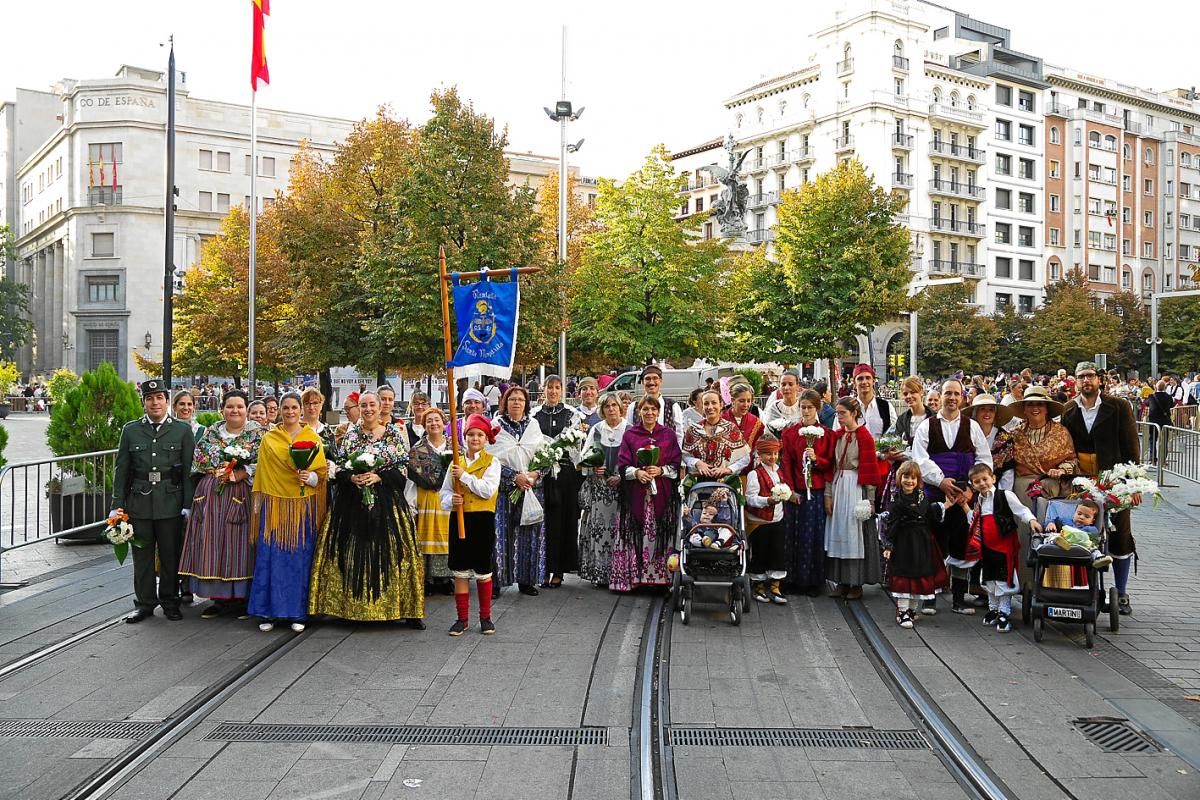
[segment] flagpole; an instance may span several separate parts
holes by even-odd
[[[166,157],[165,227],[164,234],[163,343],[162,372],[165,386],[170,390],[172,374],[174,266],[175,168],[175,60],[172,35],[170,39],[170,50],[168,64],[167,97]],[[115,199],[115,175],[114,171],[114,203]]]
[[[248,302],[249,309],[248,330],[248,396],[253,400],[256,394],[256,375],[255,362],[256,340],[256,259],[257,157],[256,86],[252,91],[251,116],[251,183],[249,231]]]
[[[444,246],[439,245],[439,284],[443,324],[444,357],[447,367],[447,384],[449,411],[451,426],[452,466],[459,465],[458,429],[456,407],[455,381],[453,367],[449,366],[452,356],[450,319],[449,314],[448,279]],[[458,530],[458,539],[465,539],[465,527],[463,505],[455,507]],[[461,484],[456,481],[453,486],[458,494],[462,492]]]

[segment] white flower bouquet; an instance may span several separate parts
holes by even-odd
[[[1160,487],[1157,482],[1150,478],[1149,470],[1143,465],[1130,462],[1118,464],[1112,468],[1101,473],[1096,481],[1083,476],[1074,478],[1073,484],[1103,507],[1114,511],[1129,510],[1139,505],[1143,497],[1150,496],[1154,498],[1154,506],[1157,506],[1162,497]]]
[[[807,448],[812,448],[817,439],[823,438],[825,429],[819,425],[807,425],[800,428],[798,433],[806,439]],[[811,473],[812,463],[807,457],[803,461],[803,473],[805,481],[807,499],[811,499]]]
[[[786,483],[778,483],[773,486],[770,491],[770,501],[773,503],[780,503],[785,502],[790,499],[792,492],[791,488]]]
[[[877,453],[881,455],[894,451],[897,452],[904,450],[905,444],[903,437],[893,434],[884,434],[876,439],[875,444]]]
[[[873,514],[873,505],[870,500],[864,499],[857,501],[853,510],[853,518],[860,523],[870,519]]]
[[[232,475],[233,471],[253,463],[255,459],[250,450],[240,445],[231,444],[222,449],[221,455],[225,462],[222,473],[227,479]],[[216,493],[221,495],[227,483],[219,481],[216,488]]]
[[[114,553],[119,563],[123,564],[131,546],[142,547],[142,543],[135,537],[134,530],[126,513],[119,509],[107,518],[107,526],[103,533],[106,538],[114,547]]]
[[[362,474],[373,472],[378,463],[378,459],[373,453],[364,450],[353,453],[343,466],[344,469],[356,474]],[[362,501],[365,507],[369,509],[373,507],[375,500],[375,492],[371,486],[361,486]]]

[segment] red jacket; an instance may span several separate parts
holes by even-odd
[[[791,425],[784,430],[781,439],[781,460],[780,471],[782,479],[797,493],[803,493],[806,488],[803,469],[803,457],[807,444],[807,439],[799,434],[800,425]],[[824,435],[814,441],[813,448],[816,455],[816,462],[811,466],[812,490],[824,489],[826,473],[831,469],[834,437],[833,431],[818,424],[824,431]]]
[[[855,435],[859,451],[858,484],[864,486],[877,486],[881,484],[883,477],[880,470],[880,463],[875,448],[874,440],[870,432],[865,425],[860,425],[851,433],[844,429],[840,429],[834,432],[833,441],[835,445],[848,435]],[[832,480],[834,473],[838,468],[836,461],[836,450],[831,456],[831,466],[826,475],[826,480]]]

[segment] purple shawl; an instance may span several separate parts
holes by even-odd
[[[637,466],[636,452],[640,447],[657,446],[660,450],[659,466],[680,468],[682,457],[675,431],[661,424],[656,424],[653,432],[646,431],[643,425],[639,423],[629,427],[624,434],[618,454],[618,467],[623,477],[627,467]],[[660,520],[673,511],[675,492],[674,482],[663,475],[656,479],[657,493],[651,498],[652,517]],[[646,486],[637,481],[624,481],[634,518],[644,523]]]

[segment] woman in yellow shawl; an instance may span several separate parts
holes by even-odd
[[[320,446],[320,435],[301,422],[301,400],[298,394],[289,391],[280,401],[281,422],[263,436],[260,446],[252,498],[252,535],[257,538],[256,560],[247,613],[262,619],[259,630],[272,631],[276,620],[289,620],[293,631],[303,631],[308,615],[309,583],[317,534],[325,513],[327,464]],[[315,455],[306,469],[298,469],[292,455],[293,448],[303,451],[305,443],[315,446]]]

